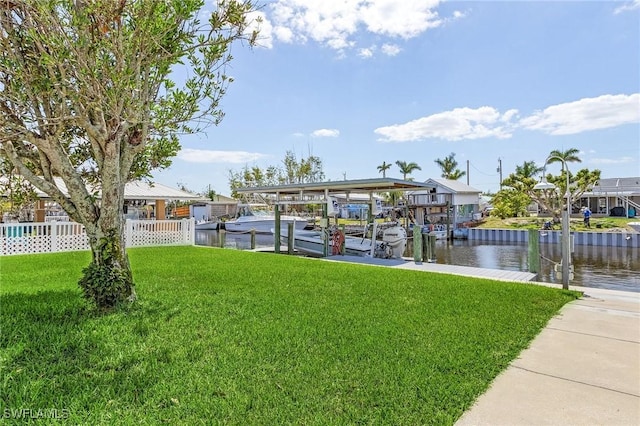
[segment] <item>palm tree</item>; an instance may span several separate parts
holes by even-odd
[[[377,166],[377,170],[381,173],[383,174],[383,178],[386,178],[386,170],[388,170],[391,168],[392,164],[389,164],[385,162],[387,161],[383,161],[383,162],[381,165]]]
[[[549,157],[548,164],[555,162],[561,162],[560,158],[567,162],[582,162],[578,155],[580,153],[579,149],[571,148],[565,151],[558,150],[554,150],[550,152]]]
[[[458,163],[455,159],[455,153],[451,153],[451,154],[443,159],[437,159],[433,161],[441,168],[442,172],[441,177],[452,180],[457,180],[466,175],[466,172],[462,171],[457,168]]]
[[[544,171],[544,167],[537,167],[534,161],[525,161],[522,166],[516,166],[515,175],[522,178],[533,178],[540,173]]]
[[[400,171],[403,175],[403,179],[407,181],[407,175],[411,174],[413,171],[417,170],[421,170],[421,168],[417,163],[413,162],[408,163],[404,161],[396,161],[396,165],[399,167]]]

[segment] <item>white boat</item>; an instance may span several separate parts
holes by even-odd
[[[218,230],[220,222],[218,219],[214,219],[208,220],[204,219],[195,222],[195,229],[198,230]]]
[[[422,231],[423,233],[427,233],[436,236],[436,240],[440,240],[447,239],[447,229],[446,225],[442,224],[432,224],[428,225],[424,225]]]
[[[340,254],[342,245],[344,242],[344,255],[384,258],[401,258],[405,250],[407,238],[406,230],[398,224],[384,228],[381,240],[352,236],[346,236],[336,229],[330,230],[294,230],[294,249],[309,256],[320,257],[324,256],[325,241],[327,241],[328,255]],[[281,242],[287,246],[289,239],[287,230],[281,229]],[[377,224],[373,225],[373,235],[377,234]],[[367,233],[367,227],[363,233]]]
[[[224,222],[225,231],[236,232],[249,232],[253,229],[258,233],[272,233],[275,228],[275,213],[265,205],[246,204],[248,205],[238,205],[238,215],[236,219]],[[289,223],[293,223],[296,230],[303,230],[308,224],[308,220],[304,218],[295,216],[281,215],[280,218],[281,229],[287,231]]]

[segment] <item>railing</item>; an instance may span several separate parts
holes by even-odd
[[[626,196],[620,196],[619,198],[624,202],[626,202],[629,206],[633,207],[636,211],[640,211],[640,204],[637,203],[630,199],[630,197]]]
[[[0,224],[0,255],[30,254],[41,253],[73,251],[89,250],[90,248],[84,226],[73,222],[40,222],[38,223],[10,223]],[[191,219],[158,221],[134,220],[127,220],[125,226],[125,247],[170,245],[195,245],[195,220]]]
[[[409,195],[408,200],[410,205],[444,205],[451,200],[451,194],[415,194],[413,195]]]

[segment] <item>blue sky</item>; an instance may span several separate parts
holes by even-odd
[[[569,164],[572,173],[583,167],[602,170],[602,177],[640,176],[640,1],[548,1],[442,2],[431,0],[280,0],[266,2],[260,12],[261,46],[251,49],[237,45],[233,49],[234,59],[227,73],[235,78],[221,104],[226,115],[222,123],[199,134],[181,137],[182,150],[169,169],[155,174],[155,181],[174,187],[179,183],[198,192],[210,185],[219,194],[229,195],[228,172],[250,166],[280,165],[287,151],[293,151],[300,158],[312,154],[322,159],[327,180],[381,178],[377,165],[394,162],[386,177],[402,178],[395,161],[415,162],[423,168],[410,176],[419,181],[441,177],[434,160],[455,153],[460,169],[465,170],[469,161],[469,184],[485,192],[499,190],[498,158],[502,161],[503,178],[526,160],[542,165],[550,150],[579,148],[583,164]],[[556,173],[560,165],[554,164],[547,170]]]

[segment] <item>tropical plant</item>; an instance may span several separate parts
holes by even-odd
[[[404,161],[395,161],[397,162],[395,164],[399,167],[400,171],[403,175],[403,180],[407,180],[407,175],[411,174],[413,171],[417,170],[421,170],[421,168],[418,164],[414,162],[410,162],[408,163]],[[408,180],[412,180],[411,178]]]
[[[383,162],[381,165],[377,166],[377,170],[383,175],[383,178],[386,178],[386,171],[390,169],[392,166],[392,164],[388,163],[385,162],[387,161],[383,161]]]
[[[458,163],[455,159],[455,153],[451,153],[451,154],[443,159],[437,159],[433,161],[441,168],[442,172],[441,177],[451,180],[457,180],[466,175],[466,172],[462,171],[458,168]]]
[[[491,212],[491,216],[497,216],[503,219],[509,217],[528,216],[529,214],[527,208],[531,201],[530,196],[518,190],[511,188],[504,188],[497,193],[492,199],[493,210]]]
[[[571,148],[564,151],[558,150],[552,150],[548,157],[547,164],[558,162],[562,162],[563,159],[565,163],[566,162],[576,162],[580,163],[582,161],[578,155],[581,152],[575,148]]]
[[[136,298],[133,279],[124,245],[124,188],[127,181],[149,177],[154,169],[168,167],[179,149],[178,134],[198,131],[200,125],[218,123],[224,115],[218,104],[232,79],[225,74],[225,65],[231,61],[230,48],[235,40],[246,40],[253,45],[259,33],[247,30],[254,7],[250,0],[217,0],[204,23],[198,19],[203,0],[144,0],[134,1],[96,0],[88,1],[48,0],[44,1],[3,1],[0,10],[1,39],[0,60],[0,151],[26,180],[55,200],[72,219],[85,226],[92,252],[92,262],[80,284],[86,297],[103,309]],[[96,289],[108,293],[107,297],[95,294]],[[66,194],[59,186],[58,179],[65,184]],[[175,77],[180,70],[186,77]]]
[[[293,152],[288,150],[282,162],[285,167],[271,165],[263,169],[257,166],[250,167],[246,166],[240,171],[229,170],[229,183],[232,198],[240,198],[237,189],[247,187],[270,186],[286,184],[321,182],[324,178],[323,165],[321,158],[315,156],[311,156],[298,160]]]
[[[565,203],[566,194],[569,193],[569,208],[571,212],[571,206],[575,200],[579,199],[584,193],[592,188],[600,178],[601,174],[600,170],[581,169],[574,174],[571,173],[567,164],[569,162],[582,162],[578,156],[579,150],[572,148],[565,151],[555,150],[551,151],[548,157],[547,164],[558,162],[562,162],[561,174],[555,176],[549,173],[545,177],[546,181],[555,185],[556,189],[534,190],[533,187],[527,189],[527,194],[540,206],[545,210],[553,212],[554,217],[559,218],[562,207]],[[569,188],[567,188],[567,173],[569,180]]]

